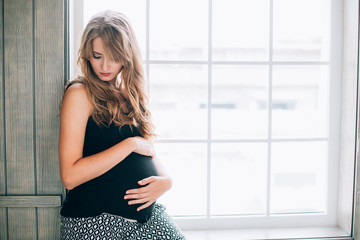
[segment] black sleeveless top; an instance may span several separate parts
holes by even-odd
[[[128,205],[128,200],[123,199],[127,190],[141,187],[137,182],[147,177],[159,175],[151,157],[146,156],[135,153],[132,153],[118,164],[104,174],[80,185],[68,192],[60,213],[63,217],[90,217],[99,215],[104,212],[136,220],[142,223],[148,220],[154,207],[154,203],[150,206],[140,211],[136,210],[142,204]],[[135,127],[131,129],[129,125],[125,125],[120,128],[113,123],[109,127],[97,125],[90,115],[87,123],[84,142],[83,157],[89,156],[105,150],[115,145],[121,141],[127,138],[141,135]]]

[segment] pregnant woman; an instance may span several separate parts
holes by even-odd
[[[150,113],[147,107],[144,78],[139,48],[133,30],[123,14],[107,11],[95,15],[86,26],[82,37],[78,61],[81,66],[82,76],[68,84],[63,98],[60,114],[59,156],[61,177],[63,184],[69,191],[61,209],[61,239],[186,239],[170,217],[166,214],[162,205],[156,203],[157,199],[171,187],[171,179],[165,176],[156,159],[151,139],[155,136]]]

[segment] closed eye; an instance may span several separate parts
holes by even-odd
[[[96,59],[100,59],[101,57],[102,56],[97,56],[93,55],[93,58]]]

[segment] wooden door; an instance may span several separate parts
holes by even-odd
[[[59,116],[59,105],[61,100],[66,70],[66,21],[67,15],[66,0],[2,0],[1,7],[0,67],[0,239],[59,239],[59,212],[64,193],[64,189],[60,180],[57,148],[58,140]]]

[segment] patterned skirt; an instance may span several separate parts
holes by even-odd
[[[60,232],[61,236],[61,240],[81,240],[85,239],[94,240],[146,240],[151,239],[182,240],[186,239],[178,227],[165,211],[165,207],[160,204],[155,204],[151,217],[146,223],[139,223],[135,220],[131,220],[118,216],[106,213],[93,217],[75,218],[61,217],[61,227]]]

